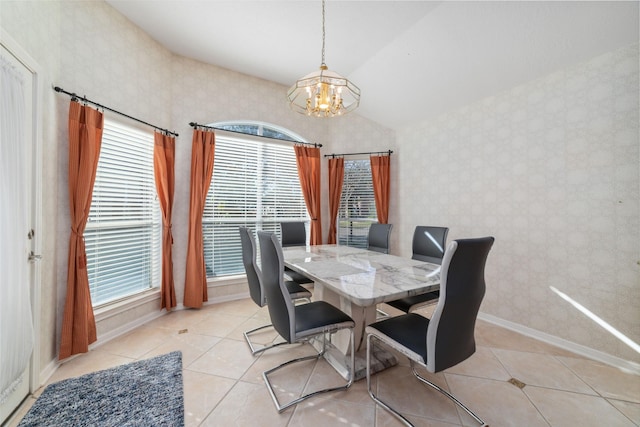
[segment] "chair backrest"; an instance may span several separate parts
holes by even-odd
[[[249,287],[250,296],[255,303],[261,307],[263,307],[266,303],[266,298],[261,281],[260,274],[257,266],[255,242],[252,231],[244,227],[239,227],[242,251],[242,259],[246,274]]]
[[[371,223],[368,234],[368,250],[380,252],[385,254],[389,253],[389,239],[391,230],[393,226],[392,224],[387,224]]]
[[[412,244],[412,259],[438,264],[441,264],[444,254],[446,246],[446,240],[449,229],[447,227],[417,226],[414,232]]]
[[[485,281],[484,274],[487,257],[494,241],[493,236],[473,239],[458,239],[449,244],[444,256],[441,271],[440,297],[429,323],[426,336],[427,344],[427,369],[431,372],[438,372],[453,366],[471,356],[475,351],[474,329],[477,316],[485,291]]]
[[[281,247],[298,246],[306,246],[306,227],[304,222],[300,221],[300,222],[280,222],[282,240]]]
[[[275,329],[287,342],[291,343],[295,336],[295,312],[294,305],[292,301],[283,279],[284,267],[281,245],[278,240],[276,235],[266,232],[258,231],[258,238],[260,246],[263,288],[265,292],[268,303],[267,305],[271,321]]]

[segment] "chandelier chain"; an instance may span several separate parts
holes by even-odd
[[[287,96],[291,108],[296,112],[315,117],[331,117],[343,115],[358,107],[360,99],[360,89],[347,79],[334,71],[329,71],[325,63],[326,31],[326,0],[322,0],[322,36],[321,65],[319,70],[308,74],[298,80],[288,91]]]
[[[325,0],[322,0],[322,55],[322,60],[321,64],[322,66],[326,66],[325,61]]]

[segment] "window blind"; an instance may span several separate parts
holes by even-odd
[[[363,248],[367,248],[367,237],[370,224],[377,221],[370,163],[369,159],[349,160],[344,160],[344,180],[338,215],[338,244]]]
[[[244,273],[241,255],[241,247],[238,227],[243,226],[255,231],[262,230],[280,235],[279,222],[284,221],[308,221],[308,215],[300,187],[294,150],[291,144],[287,144],[259,141],[246,137],[225,136],[217,133],[212,181],[207,196],[203,219],[203,229],[205,262],[207,277],[216,277]]]
[[[96,306],[160,285],[161,275],[161,214],[156,194],[153,165],[153,134],[105,119],[101,149],[89,217],[84,234],[87,257],[87,265],[92,303]]]

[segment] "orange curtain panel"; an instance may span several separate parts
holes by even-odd
[[[299,145],[295,145],[294,148],[296,156],[297,169],[301,187],[308,212],[311,218],[310,237],[310,244],[315,245],[322,244],[321,217],[320,182],[320,149],[316,147],[311,147]]]
[[[192,145],[189,223],[185,282],[184,307],[200,308],[204,302],[208,300],[202,229],[202,219],[204,211],[206,197],[210,184],[213,171],[215,144],[215,136],[214,132],[195,129],[193,133]]]
[[[174,198],[175,178],[175,137],[158,132],[154,132],[154,174],[157,193],[162,214],[163,227],[162,248],[162,272],[161,295],[161,309],[165,309],[169,311],[176,306],[176,298],[173,274],[172,249],[173,240],[172,231],[172,210]]]
[[[69,152],[68,181],[71,227],[68,256],[67,288],[59,353],[59,359],[64,359],[75,354],[87,352],[90,344],[96,341],[96,327],[90,294],[87,267],[86,252],[83,234],[89,214],[101,145],[104,119],[101,112],[71,100],[69,111]]]
[[[341,158],[330,158],[328,162],[329,176],[329,200],[330,220],[328,240],[329,245],[337,243],[337,227],[336,225],[342,190],[344,178],[344,158],[340,157]]]
[[[390,187],[390,156],[371,156],[370,160],[376,210],[379,224],[388,224],[389,199]]]

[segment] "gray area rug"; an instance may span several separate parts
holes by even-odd
[[[182,352],[173,352],[164,355],[65,380],[49,385],[21,421],[18,427],[37,426],[184,426],[184,408],[182,366]]]

